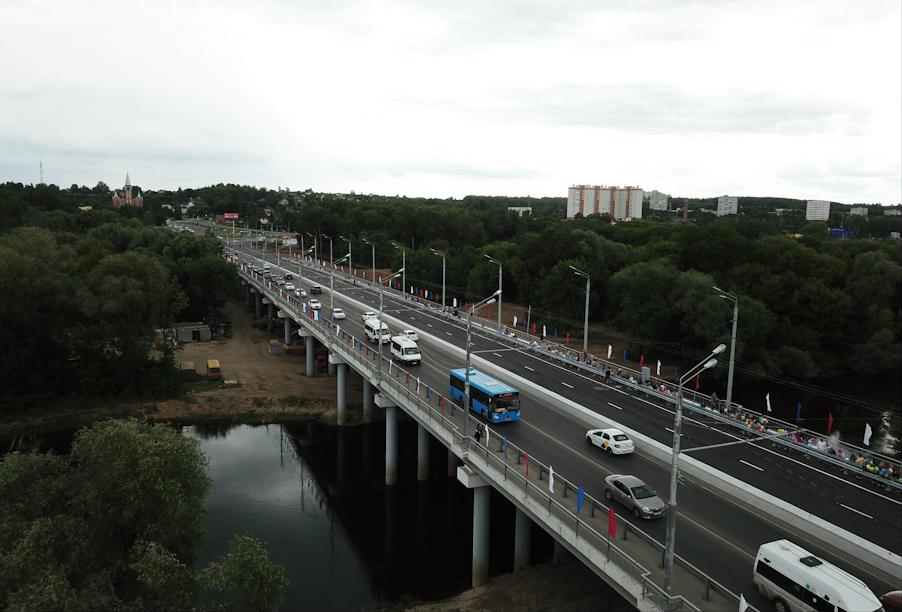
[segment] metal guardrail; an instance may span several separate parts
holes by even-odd
[[[263,288],[263,293],[282,309],[290,312],[324,344],[363,374],[377,378],[373,383],[389,397],[426,422],[450,445],[460,450],[466,459],[485,474],[493,470],[502,474],[500,485],[511,482],[522,488],[524,500],[533,500],[545,508],[548,515],[569,526],[575,542],[585,541],[608,561],[615,563],[642,586],[642,596],[662,610],[701,610],[684,596],[669,596],[653,579],[655,572],[649,570],[607,536],[609,506],[584,493],[584,510],[577,511],[574,497],[580,488],[555,471],[555,487],[541,486],[550,467],[510,442],[500,433],[487,427],[488,434],[485,444],[478,443],[472,436],[464,437],[462,433],[463,408],[439,391],[428,386],[408,370],[404,370],[369,347],[367,343],[342,330],[311,310],[304,311],[301,301],[238,263],[240,275]],[[706,602],[712,602],[713,609],[738,607],[739,597],[677,555],[675,567],[676,578],[696,582],[698,587],[690,589]],[[637,553],[663,561],[663,546],[615,513],[621,542],[629,542],[629,535],[637,536],[644,547]],[[499,448],[491,450],[492,440]]]

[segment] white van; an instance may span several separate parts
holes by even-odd
[[[381,329],[379,320],[375,318],[370,318],[365,323],[365,333],[368,340],[374,342],[388,343],[390,340],[390,332],[388,326],[383,322],[381,322]]]
[[[402,363],[409,365],[418,365],[421,360],[421,354],[419,349],[417,343],[405,336],[399,336],[391,337],[390,352],[392,358]]]
[[[830,563],[815,556],[801,547],[785,539],[760,545],[753,572],[753,583],[758,591],[773,602],[774,608],[779,612],[850,612],[854,611],[875,612],[882,610],[882,604],[864,582]]]

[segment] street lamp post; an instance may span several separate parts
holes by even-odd
[[[464,401],[463,407],[465,412],[463,435],[465,439],[468,435],[468,430],[470,407],[470,375],[471,351],[470,347],[471,343],[471,326],[472,316],[476,310],[494,303],[496,299],[500,300],[501,292],[501,288],[489,297],[472,306],[467,314],[466,343],[465,378]]]
[[[726,396],[726,403],[727,407],[731,406],[734,369],[735,349],[737,329],[738,313],[738,297],[715,286],[712,288],[719,293],[719,297],[729,300],[733,302],[733,316],[731,337],[730,358],[728,372],[728,378]]]
[[[348,253],[347,257],[349,266],[349,274],[351,278],[353,285],[354,283],[353,274],[352,253],[352,249],[351,240],[341,235],[338,237],[346,241],[348,244]]]
[[[666,535],[664,565],[665,575],[665,589],[669,597],[672,593],[673,561],[675,542],[676,512],[677,506],[678,463],[679,459],[682,415],[683,387],[685,383],[699,372],[715,366],[718,360],[713,357],[725,351],[725,344],[720,344],[703,360],[691,368],[680,378],[677,393],[677,404],[675,413],[673,430],[674,434],[673,440],[669,499],[666,514]]]
[[[371,282],[376,283],[375,270],[375,244],[366,239],[363,239],[363,242],[370,245],[372,249],[372,273]]]
[[[502,263],[486,254],[483,256],[490,261],[498,265],[499,269],[498,274],[498,288],[497,292],[498,300],[498,306],[497,329],[500,334],[502,330],[502,300],[501,296],[502,290]]]
[[[335,265],[340,264],[349,258],[349,255],[346,255],[338,260],[333,262],[330,259],[330,313],[334,306],[334,269]]]
[[[430,249],[432,253],[437,255],[441,255],[442,259],[442,298],[441,302],[443,311],[445,310],[445,306],[446,272],[446,257],[444,253],[440,252],[435,249]]]
[[[401,246],[394,242],[391,243],[402,252],[402,292],[406,297],[408,294],[408,289],[406,283],[406,251],[405,247]]]
[[[578,275],[586,279],[585,300],[585,314],[584,323],[583,346],[583,360],[586,361],[588,354],[587,350],[588,334],[589,299],[590,293],[590,276],[586,273],[570,265],[569,267]]]
[[[381,379],[382,347],[383,303],[383,284],[390,282],[398,276],[404,274],[405,269],[403,267],[385,279],[382,279],[379,283],[379,313],[377,322],[378,326],[377,334],[377,338],[379,349],[379,356],[377,370],[379,379]]]

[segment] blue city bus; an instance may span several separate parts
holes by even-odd
[[[470,409],[494,423],[520,420],[520,399],[518,390],[471,367],[470,372]],[[463,399],[465,394],[465,367],[450,371],[449,393],[453,399]]]

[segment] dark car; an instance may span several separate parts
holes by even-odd
[[[322,287],[318,285],[313,285],[310,290],[311,294],[321,294],[322,292]]]
[[[886,612],[902,612],[902,590],[898,590],[894,591],[891,591],[884,594],[879,597],[881,604]]]

